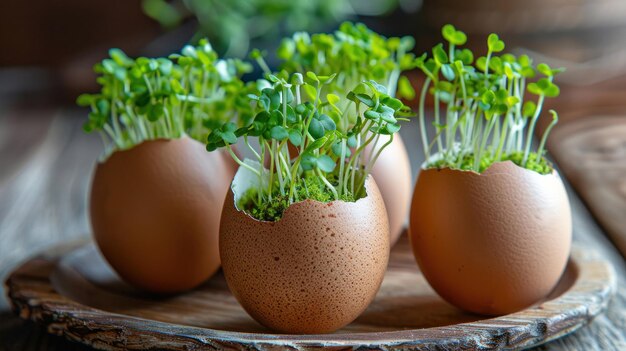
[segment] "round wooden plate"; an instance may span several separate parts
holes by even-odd
[[[8,293],[14,309],[20,316],[46,325],[49,332],[101,349],[110,350],[134,349],[193,350],[201,349],[268,350],[307,350],[325,348],[336,350],[382,350],[517,349],[531,347],[567,334],[587,323],[606,308],[615,284],[614,272],[609,263],[581,248],[574,248],[565,273],[556,289],[544,302],[520,312],[496,318],[467,314],[446,303],[434,293],[418,270],[407,241],[405,237],[393,248],[388,270],[380,290],[371,306],[353,323],[333,334],[321,335],[283,335],[273,333],[258,324],[248,316],[230,293],[221,272],[195,290],[178,296],[149,296],[134,290],[119,280],[102,258],[92,243],[76,243],[50,250],[27,262],[12,273],[6,282]]]

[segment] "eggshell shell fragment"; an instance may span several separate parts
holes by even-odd
[[[171,293],[183,291],[197,286],[217,271],[220,265],[218,246],[219,222],[224,199],[235,171],[235,165],[228,156],[220,152],[208,153],[203,144],[184,136],[180,139],[147,141],[131,149],[115,152],[103,163],[97,165],[92,185],[90,204],[90,212],[94,238],[107,261],[124,280],[138,288],[156,293]]]
[[[381,193],[386,207],[390,226],[390,243],[392,247],[397,242],[404,230],[406,225],[410,207],[413,182],[411,171],[410,163],[406,148],[400,135],[396,133],[393,140],[382,152],[373,167],[371,173],[374,177]],[[297,148],[288,142],[289,153],[291,157],[296,157],[299,152]],[[389,137],[384,135],[379,138],[376,151],[387,142]],[[366,161],[371,156],[372,144],[365,148],[364,154]],[[270,168],[269,159],[265,161],[265,168]]]
[[[447,301],[465,310],[481,314],[498,315],[514,312],[530,306],[548,295],[557,283],[566,265],[570,250],[572,229],[571,212],[566,192],[557,171],[546,176],[527,170],[507,161],[493,165],[481,174],[473,172],[447,169],[427,169],[422,171],[415,188],[410,217],[410,236],[415,256],[424,275],[433,288]]]
[[[381,283],[387,265],[389,253],[389,236],[388,221],[381,195],[372,176],[366,180],[367,196],[355,202],[334,201],[327,203],[307,200],[290,205],[278,222],[259,221],[236,208],[232,191],[228,193],[222,215],[220,234],[220,252],[224,274],[229,287],[237,299],[251,316],[260,323],[276,331],[287,333],[325,333],[334,331],[353,321],[372,301]],[[234,189],[239,181],[240,169],[232,184]]]

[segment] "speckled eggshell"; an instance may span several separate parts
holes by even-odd
[[[372,176],[366,180],[367,196],[355,202],[336,201],[327,203],[307,200],[290,205],[278,222],[259,221],[236,208],[232,191],[228,193],[223,210],[220,234],[220,252],[224,275],[233,294],[249,314],[260,323],[273,330],[285,333],[328,333],[343,327],[359,316],[371,302],[380,286],[387,265],[389,253],[389,236],[388,221],[381,195]],[[237,175],[232,186],[239,180]]]
[[[374,177],[382,195],[387,210],[390,226],[390,242],[392,247],[397,242],[404,230],[409,212],[410,207],[413,182],[409,158],[404,144],[400,136],[396,134],[393,141],[384,149],[374,166],[371,173]],[[378,141],[379,146],[385,143],[387,137],[383,137]]]
[[[115,152],[104,162],[97,165],[92,184],[90,203],[90,212],[93,234],[100,250],[108,262],[125,281],[138,288],[157,293],[176,293],[195,287],[207,279],[217,271],[220,265],[218,244],[219,232],[219,223],[223,202],[236,168],[227,155],[219,152],[208,153],[204,145],[187,137],[179,139],[147,141],[131,149]]]
[[[400,135],[396,134],[393,140],[383,151],[372,169],[371,173],[376,180],[377,185],[383,198],[387,211],[390,227],[390,243],[392,247],[398,240],[404,231],[410,207],[413,182],[411,171],[410,163],[406,148]],[[294,157],[298,155],[298,150],[290,143],[288,144],[290,156]],[[379,146],[385,144],[388,140],[389,136],[382,136],[378,142]],[[364,154],[366,158],[370,157],[372,148],[370,144],[365,150]],[[269,160],[267,160],[265,166],[269,169]]]
[[[500,315],[518,311],[536,303],[549,294],[557,283],[565,268],[570,251],[572,230],[571,212],[567,195],[558,173],[543,175],[527,170],[508,161],[494,164],[481,174],[475,172],[446,169],[430,169],[422,170],[415,189],[410,216],[410,236],[413,250],[420,268],[430,284],[444,299],[462,309],[479,314]]]

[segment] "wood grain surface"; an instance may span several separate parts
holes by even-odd
[[[27,262],[11,274],[7,281],[8,293],[16,311],[22,317],[47,325],[49,332],[105,350],[146,349],[180,350],[202,348],[208,349],[275,350],[289,349],[312,350],[324,347],[335,349],[367,348],[373,350],[431,350],[451,348],[468,349],[519,349],[543,343],[578,329],[604,310],[614,290],[615,277],[611,264],[581,247],[575,248],[565,273],[553,293],[544,302],[523,311],[497,318],[488,318],[462,312],[443,301],[428,285],[415,263],[408,240],[405,235],[392,251],[388,269],[380,290],[372,303],[357,320],[333,334],[300,336],[275,334],[250,318],[229,291],[222,273],[217,275],[193,291],[175,296],[158,297],[142,294],[123,283],[107,265],[93,244],[64,246],[47,251]]]
[[[0,278],[4,279],[9,271],[32,255],[51,245],[86,236],[89,231],[86,210],[86,193],[95,159],[101,148],[97,137],[84,135],[80,130],[84,111],[47,111],[30,112],[18,111],[3,116],[0,121],[0,211]],[[598,316],[588,325],[565,337],[541,346],[536,350],[626,350],[626,267],[624,259],[598,227],[576,194],[570,189],[569,194],[574,214],[574,245],[589,247],[600,256],[612,263],[617,275],[617,291],[605,313]],[[45,329],[30,322],[23,321],[9,312],[4,300],[0,312],[0,350],[90,350],[86,347],[47,334]],[[422,160],[416,125],[407,125],[402,130],[403,138],[407,143],[414,173]],[[28,115],[38,115],[36,120],[24,117]]]
[[[569,121],[555,129],[550,145],[551,150],[566,176],[589,206],[592,212],[623,255],[626,255],[626,115],[597,115],[589,112],[589,115]]]

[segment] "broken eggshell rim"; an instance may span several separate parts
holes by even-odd
[[[255,174],[247,168],[240,166],[237,171],[231,183],[230,189],[233,195],[233,205],[236,211],[243,214],[253,221],[261,223],[279,223],[283,218],[288,217],[290,213],[297,209],[293,208],[310,204],[314,206],[331,206],[329,204],[340,203],[344,206],[359,206],[362,201],[371,201],[370,190],[371,186],[377,186],[372,174],[368,174],[364,182],[365,195],[354,202],[351,201],[335,200],[328,202],[323,202],[312,199],[305,199],[292,203],[285,209],[281,218],[276,221],[267,221],[257,219],[238,207],[239,200],[248,190],[254,187],[259,188],[259,176]],[[255,169],[262,169],[264,173],[263,177],[269,174],[268,170],[261,166],[259,162],[247,158],[242,161]]]
[[[420,172],[435,171],[446,171],[466,173],[476,176],[492,176],[497,174],[508,173],[516,169],[517,169],[530,175],[534,175],[542,177],[549,177],[556,176],[557,178],[561,178],[559,173],[555,167],[552,167],[552,171],[550,173],[544,174],[522,167],[509,160],[494,162],[482,172],[478,172],[473,170],[466,170],[447,166],[443,167],[428,167],[426,161],[420,165]]]
[[[123,154],[127,154],[137,149],[147,147],[148,145],[165,143],[172,141],[182,141],[187,139],[202,145],[202,143],[192,138],[186,134],[182,134],[181,136],[173,138],[160,137],[152,139],[145,139],[138,143],[126,148],[109,150],[103,149],[101,153],[96,160],[96,164],[99,165],[104,164],[115,155]]]

